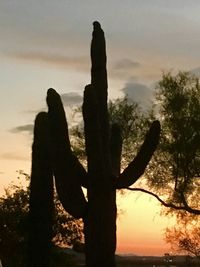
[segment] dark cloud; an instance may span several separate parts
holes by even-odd
[[[1,154],[0,153],[0,158],[3,159],[10,160],[14,160],[25,161],[30,160],[28,157],[17,154],[19,153],[13,152],[9,152]]]
[[[28,134],[32,134],[33,132],[33,126],[34,128],[33,124],[25,124],[27,125],[18,126],[11,129],[10,130],[11,133],[16,133],[27,132]]]
[[[81,104],[83,99],[82,96],[77,93],[73,92],[71,92],[67,93],[61,94],[61,98],[63,103],[63,105],[70,107],[72,106]]]
[[[129,59],[123,58],[125,59],[118,60],[120,61],[115,62],[115,64],[110,67],[110,73],[112,77],[120,79],[123,78],[127,79],[131,77],[133,81],[134,78],[135,80],[134,73],[136,68],[140,67],[140,63]]]
[[[127,97],[134,101],[140,103],[143,108],[147,108],[150,106],[151,102],[153,99],[153,94],[151,89],[145,85],[140,83],[132,82],[132,81],[126,83],[124,88],[122,90]]]
[[[25,61],[27,61],[39,63],[45,63],[45,64],[64,68],[69,69],[75,69],[81,71],[88,71],[89,65],[89,61],[88,57],[72,57],[58,54],[46,53],[42,52],[38,51],[40,52],[11,52],[6,55],[16,60]]]

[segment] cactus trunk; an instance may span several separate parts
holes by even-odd
[[[84,94],[83,113],[85,129],[86,150],[88,165],[88,187],[87,191],[88,195],[88,212],[85,221],[86,264],[87,267],[101,267],[99,266],[111,267],[115,266],[116,232],[116,191],[114,187],[114,177],[111,171],[110,144],[110,133],[107,106],[107,84],[106,61],[105,42],[104,35],[99,23],[95,22],[94,25],[93,38],[91,48],[91,58],[92,62],[91,77],[92,75],[91,84],[92,85],[86,86]]]

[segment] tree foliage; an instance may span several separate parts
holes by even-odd
[[[198,215],[194,216],[186,216],[180,220],[179,220],[177,225],[170,228],[167,228],[165,234],[165,238],[166,242],[170,244],[172,249],[173,250],[180,253],[186,253],[190,255],[195,256],[200,259],[200,223],[197,217]]]
[[[0,197],[0,257],[5,263],[6,261],[6,266],[13,266],[13,264],[16,260],[18,262],[18,266],[24,266],[24,264],[27,247],[29,220],[29,197],[30,193],[29,189],[29,185],[25,186],[20,183],[20,177],[18,185],[12,184],[5,189],[5,194]],[[69,246],[73,245],[77,241],[82,240],[83,233],[82,228],[82,224],[80,220],[75,220],[74,218],[64,211],[57,196],[55,196],[54,201],[55,209],[53,225],[53,234],[52,245],[56,245]],[[28,185],[29,181],[29,176],[20,171],[20,176],[25,175]]]
[[[165,205],[174,209],[172,210],[182,210],[194,214],[200,214],[199,198],[200,188],[200,114],[200,88],[198,79],[189,73],[184,72],[180,72],[174,76],[170,73],[164,74],[156,89],[157,109],[160,118],[162,130],[160,144],[157,150],[147,173],[149,188],[159,194],[165,196]]]
[[[28,190],[27,190],[21,186],[11,185],[5,191],[5,195],[0,198],[0,257],[4,263],[8,266],[12,266],[12,263],[17,259],[19,266],[23,266],[24,258],[22,254],[25,254],[28,229]]]
[[[160,202],[170,209],[163,209],[163,215],[174,215],[176,219],[176,226],[166,229],[166,241],[172,245],[172,249],[194,255],[200,257],[200,222],[199,218],[200,212],[200,200],[199,196],[200,190],[200,90],[199,79],[191,74],[186,72],[180,72],[174,76],[170,73],[164,74],[156,89],[157,108],[162,127],[161,140],[148,171],[148,187],[159,195],[163,194],[164,199],[159,198]]]

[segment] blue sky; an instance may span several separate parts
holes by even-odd
[[[0,112],[1,116],[0,133],[0,190],[16,177],[16,170],[22,169],[30,173],[30,165],[32,137],[31,132],[33,122],[37,112],[46,108],[45,100],[47,88],[53,87],[62,95],[67,111],[75,103],[80,103],[84,86],[90,82],[90,61],[89,54],[93,21],[98,20],[105,32],[107,43],[109,86],[109,97],[114,98],[122,96],[126,93],[135,100],[145,105],[152,100],[152,91],[156,83],[161,77],[163,71],[195,70],[199,76],[200,70],[200,2],[195,0],[126,0],[122,1],[116,0],[87,0],[83,1],[79,0],[68,1],[64,0],[55,1],[49,0],[0,0],[0,33],[1,37],[0,48]]]

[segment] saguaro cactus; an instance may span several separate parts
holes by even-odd
[[[86,267],[115,267],[116,233],[116,190],[129,186],[135,182],[143,173],[157,145],[160,131],[160,125],[158,121],[154,121],[147,134],[144,142],[135,158],[121,174],[120,171],[120,163],[122,144],[122,140],[119,127],[118,125],[109,125],[109,119],[107,107],[107,82],[106,59],[106,48],[104,34],[99,23],[95,21],[91,46],[91,59],[92,63],[91,74],[91,84],[86,86],[84,93],[83,112],[86,150],[88,167],[86,171],[72,152],[68,134],[68,129],[64,111],[60,97],[54,89],[48,89],[47,102],[49,110],[48,115],[50,127],[49,131],[51,140],[50,145],[52,158],[51,163],[52,168],[55,179],[57,191],[65,210],[78,219],[83,217],[86,249]],[[87,187],[87,201],[85,198],[82,191],[81,186]]]

